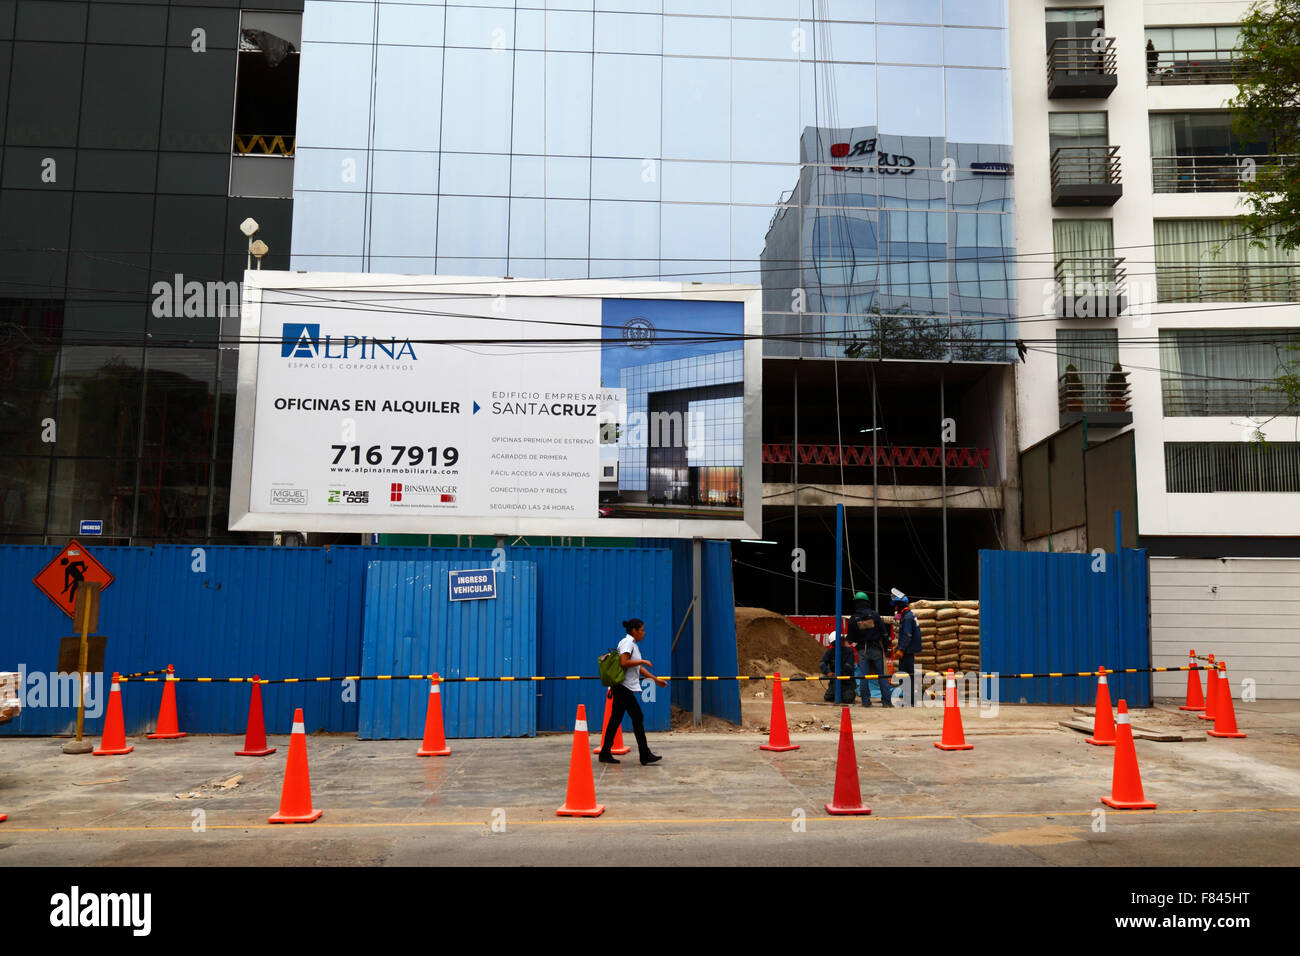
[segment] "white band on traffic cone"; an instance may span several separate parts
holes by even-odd
[[[303,723],[299,722],[295,722],[292,726],[291,734],[301,734],[305,735],[305,727]]]
[[[120,689],[118,684],[115,680],[111,685],[110,692],[113,693],[119,693]]]
[[[586,732],[588,729],[586,720],[579,720],[575,722],[575,731],[579,731]]]
[[[1104,673],[1099,676],[1099,685],[1103,685],[1107,684],[1107,679]]]
[[[1126,713],[1122,714],[1118,714],[1115,719],[1117,724],[1131,724],[1130,716]]]
[[[440,694],[439,682],[434,681],[431,686],[430,694]]]
[[[950,689],[955,688],[955,679],[951,677],[947,678],[946,687]]]

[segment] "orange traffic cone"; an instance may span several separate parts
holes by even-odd
[[[841,726],[836,769],[836,778],[832,802],[825,805],[826,811],[833,815],[866,815],[871,813],[870,808],[862,804],[849,708],[845,705],[842,709]]]
[[[1116,809],[1154,809],[1158,804],[1146,800],[1143,792],[1126,701],[1122,698],[1118,703],[1118,714],[1116,718],[1116,746],[1113,767],[1112,796],[1101,798],[1104,804]]]
[[[178,724],[173,665],[169,664],[165,678],[161,704],[157,721],[157,728],[155,732],[146,736],[150,739],[176,739],[184,737],[188,734],[179,731]]]
[[[1213,729],[1207,731],[1207,735],[1222,738],[1245,738],[1246,734],[1239,731],[1236,723],[1234,706],[1232,702],[1231,687],[1226,674],[1226,662],[1220,661],[1219,665],[1218,692],[1219,696],[1216,720]]]
[[[934,744],[938,749],[947,751],[970,750],[973,746],[965,742],[963,725],[957,700],[956,684],[953,672],[950,668],[946,673],[945,697],[943,725],[941,741]]]
[[[768,744],[760,745],[760,750],[780,752],[787,752],[795,749],[799,749],[799,745],[790,744],[787,721],[783,697],[783,684],[780,673],[776,671],[773,682],[773,693]]]
[[[1202,712],[1205,708],[1205,704],[1194,650],[1189,650],[1189,667],[1186,698],[1186,704],[1179,707],[1180,710],[1196,712]]]
[[[1218,700],[1218,681],[1219,677],[1214,655],[1210,654],[1207,659],[1208,665],[1206,684],[1204,712],[1198,715],[1199,719],[1212,721],[1216,719]]]
[[[1116,742],[1115,725],[1112,712],[1105,667],[1101,666],[1098,670],[1099,676],[1095,711],[1093,736],[1085,739],[1087,743],[1100,746],[1114,746]]]
[[[0,813],[0,822],[4,822],[7,818],[7,814]]]
[[[450,755],[451,751],[445,739],[441,700],[439,675],[435,672],[432,676],[427,706],[424,738],[422,746],[417,752],[417,756],[441,756]]]
[[[321,817],[323,811],[312,807],[304,722],[302,708],[296,708],[294,717],[279,812],[268,818],[268,823],[310,823]]]
[[[611,751],[612,755],[624,755],[630,752],[630,748],[625,745],[622,734],[621,725],[617,728]],[[607,691],[601,735],[602,746],[612,712],[612,689]],[[602,748],[598,746],[592,749],[592,754],[598,754]]]
[[[101,747],[93,752],[94,755],[121,755],[129,753],[135,748],[125,743],[124,722],[119,684],[119,674],[114,672],[107,706]]]
[[[555,812],[561,816],[597,817],[605,811],[605,806],[596,803],[588,735],[585,708],[580,703],[577,708],[574,735],[571,751],[570,768],[565,803]]]
[[[252,677],[252,690],[244,749],[234,753],[241,756],[265,756],[274,753],[276,749],[267,746],[259,675]]]

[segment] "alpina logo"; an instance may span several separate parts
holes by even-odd
[[[281,358],[312,359],[365,359],[376,360],[381,358],[418,360],[417,355],[409,339],[398,339],[394,337],[385,339],[362,335],[345,335],[338,337],[322,333],[320,323],[282,323]]]

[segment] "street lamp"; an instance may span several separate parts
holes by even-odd
[[[241,232],[249,239],[248,256],[246,267],[248,269],[252,269],[252,258],[254,255],[254,242],[252,238],[258,231],[260,227],[256,220],[250,217],[242,222],[239,227]],[[261,254],[265,254],[266,249],[265,244],[258,242],[264,248]],[[260,268],[260,255],[258,255],[259,261]]]

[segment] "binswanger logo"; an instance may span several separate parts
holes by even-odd
[[[333,336],[329,334],[322,334],[320,323],[297,323],[287,322],[282,325],[281,358],[308,359],[378,359],[382,356],[392,359],[408,358],[415,361],[418,357],[410,340],[393,337],[385,339],[362,335]]]

